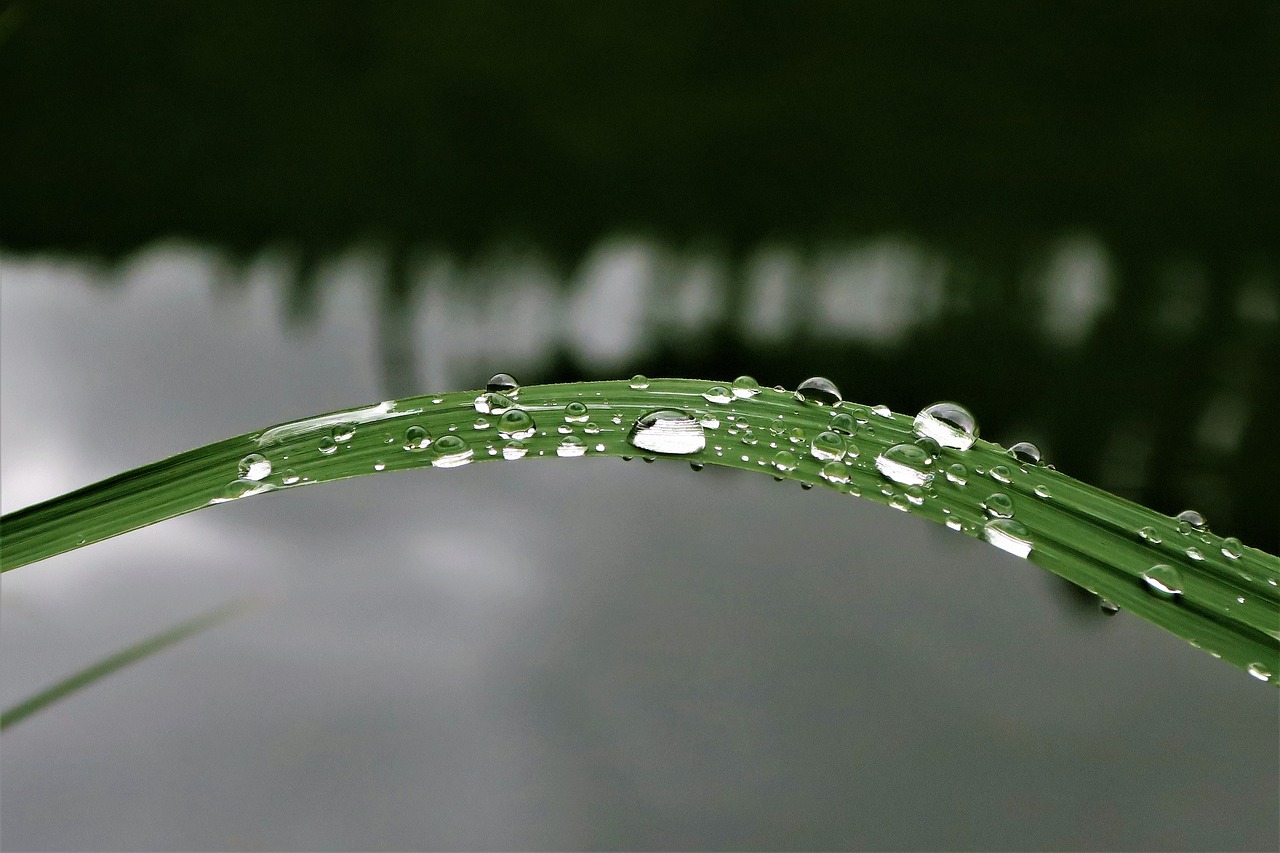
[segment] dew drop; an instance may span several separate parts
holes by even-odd
[[[810,447],[810,452],[813,457],[820,460],[840,460],[844,458],[846,451],[845,440],[838,434],[832,431],[824,431],[815,436]]]
[[[1139,530],[1139,535],[1141,538],[1154,544],[1160,544],[1162,539],[1156,530],[1150,526],[1145,526]]]
[[[526,411],[519,409],[512,409],[505,412],[498,418],[497,427],[500,436],[509,439],[523,439],[532,436],[536,429],[536,425],[531,415]]]
[[[1176,517],[1177,520],[1179,532],[1185,535],[1189,535],[1193,531],[1203,531],[1207,529],[1207,522],[1203,515],[1195,510],[1185,510]]]
[[[842,401],[842,396],[834,383],[823,377],[816,376],[805,380],[797,388],[795,396],[798,400],[822,406],[836,406]]]
[[[925,485],[932,481],[934,474],[928,468],[928,456],[922,449],[912,444],[899,444],[891,447],[878,456],[875,461],[876,468],[884,476],[902,485]]]
[[[964,486],[967,482],[968,471],[965,465],[961,463],[954,463],[946,468],[946,476],[947,480],[959,486]]]
[[[473,430],[482,431],[488,429],[491,425],[489,421],[479,417],[473,424]]]
[[[900,494],[894,494],[891,498],[889,505],[893,508],[905,512],[909,511],[910,504],[908,499],[904,496]]]
[[[1039,484],[1033,488],[1034,493],[1039,497],[1047,499],[1051,497],[1051,493],[1047,486]]]
[[[1000,465],[996,465],[991,468],[990,475],[998,481],[1006,484],[1011,482],[1011,472],[1006,466]]]
[[[520,440],[513,440],[506,443],[502,449],[502,455],[505,460],[515,460],[523,458],[528,453],[528,448]]]
[[[904,489],[904,494],[907,500],[912,504],[918,506],[923,505],[926,496],[924,490],[918,486],[909,486]]]
[[[1269,682],[1272,676],[1272,672],[1260,662],[1253,662],[1248,665],[1247,670],[1249,675],[1263,682]]]
[[[857,425],[852,416],[847,413],[839,412],[832,416],[829,426],[829,430],[842,434],[851,436],[855,434],[857,430]]]
[[[829,482],[837,484],[844,484],[850,482],[850,476],[848,467],[842,463],[837,461],[832,461],[824,465],[820,471],[820,476]]]
[[[1179,572],[1174,568],[1166,564],[1156,564],[1146,571],[1142,572],[1140,576],[1146,585],[1147,589],[1154,594],[1167,599],[1176,599],[1182,595],[1182,582]]]
[[[385,462],[381,460],[374,461],[373,467],[375,471],[381,471],[385,470],[386,466]]]
[[[1197,561],[1202,561],[1206,559],[1204,555],[1197,547],[1188,547],[1185,552],[1190,559]]]
[[[867,424],[870,418],[870,412],[866,407],[860,406],[854,406],[849,412],[858,424]]]
[[[219,496],[211,500],[211,503],[220,503],[227,502],[267,491],[272,488],[269,484],[247,479],[237,478],[226,485]]]
[[[1120,607],[1113,602],[1105,598],[1099,598],[1099,608],[1102,614],[1109,617],[1114,616],[1120,611]]]
[[[733,399],[734,395],[729,389],[722,385],[713,385],[705,391],[702,395],[708,402],[716,404],[727,404]]]
[[[502,394],[487,391],[476,398],[473,405],[476,412],[482,414],[501,414],[516,406],[514,400]]]
[[[684,411],[672,409],[664,409],[651,412],[639,418],[628,433],[627,442],[640,449],[670,455],[682,455],[700,452],[706,447],[705,431],[697,420]]]
[[[705,467],[705,463],[697,460],[691,460],[689,464],[692,471],[697,472],[701,472]]]
[[[880,417],[888,419],[892,418],[892,413],[888,406],[881,404],[877,404],[871,408],[872,413]]]
[[[801,427],[796,427],[789,431],[789,441],[794,444],[801,444],[805,442],[807,438],[805,431]]]
[[[426,429],[419,425],[410,425],[405,432],[405,440],[404,449],[412,451],[418,451],[426,448],[431,444],[432,440],[430,435]]]
[[[641,390],[649,387],[649,379],[642,374],[635,374],[630,380],[629,385],[631,389]]]
[[[435,456],[430,463],[434,466],[441,468],[452,468],[468,464],[472,459],[474,454],[472,450],[463,439],[455,435],[447,435],[442,437],[435,442]]]
[[[797,467],[797,461],[795,455],[789,451],[782,450],[773,456],[772,465],[780,471],[787,472],[794,471]]]
[[[975,418],[968,410],[956,403],[944,401],[930,405],[917,414],[913,424],[915,434],[935,440],[942,446],[960,450],[968,450],[978,437],[978,428]]]
[[[565,406],[564,413],[564,421],[574,423],[585,423],[588,419],[588,410],[586,405],[579,401],[573,401]]]
[[[1024,441],[1020,441],[1011,446],[1008,450],[1008,454],[1012,456],[1019,462],[1023,464],[1040,464],[1042,456],[1040,449],[1033,443]]]
[[[285,469],[281,474],[281,482],[286,485],[292,485],[298,483],[301,479],[294,469]]]
[[[566,436],[560,443],[556,449],[557,456],[564,458],[572,458],[581,457],[585,455],[587,451],[587,445],[581,439],[575,436]]]
[[[1029,531],[1026,526],[1017,521],[1007,518],[997,518],[987,521],[983,528],[983,538],[991,544],[1015,556],[1026,559],[1032,551],[1032,543]]]
[[[754,378],[748,375],[743,375],[736,378],[732,384],[732,392],[734,396],[739,398],[748,399],[753,397],[760,393],[760,385]]]
[[[1239,559],[1243,554],[1243,544],[1240,539],[1233,537],[1228,537],[1221,542],[1221,550],[1222,554],[1230,559]]]
[[[937,458],[941,450],[940,446],[934,439],[927,437],[922,437],[913,442],[916,446],[921,448],[927,455],[929,460],[929,464],[932,464]]]
[[[600,427],[594,422],[587,422],[583,428],[584,433],[590,435],[598,435],[601,431]]]
[[[250,453],[240,460],[238,467],[238,477],[244,479],[254,481],[259,481],[270,475],[272,471],[272,463],[265,456],[255,453]]]
[[[486,384],[486,391],[509,396],[514,396],[519,390],[519,386],[515,379],[509,374],[503,373],[499,373],[492,375]]]
[[[1006,494],[997,492],[989,496],[982,504],[983,507],[989,515],[999,518],[1010,518],[1014,513],[1012,500]]]
[[[325,436],[319,441],[318,448],[320,453],[326,455],[330,455],[336,452],[337,448],[337,444],[331,436]]]
[[[945,523],[948,528],[955,531],[961,531],[963,527],[963,523],[957,518],[950,518],[946,519]]]

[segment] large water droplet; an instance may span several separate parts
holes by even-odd
[[[968,471],[965,465],[961,463],[954,463],[946,468],[946,476],[947,480],[959,486],[965,486],[967,482]]]
[[[265,456],[255,453],[250,453],[240,460],[238,467],[239,478],[254,481],[260,481],[272,473],[272,463]]]
[[[1189,534],[1193,531],[1203,531],[1207,529],[1207,522],[1204,516],[1196,510],[1188,510],[1181,512],[1177,517],[1178,527],[1179,531],[1185,535]]]
[[[566,422],[586,422],[588,419],[588,410],[585,404],[579,401],[573,401],[565,406],[564,413],[564,418]]]
[[[700,452],[706,447],[705,431],[695,418],[683,411],[672,409],[664,409],[651,412],[638,419],[627,436],[628,442],[639,449],[669,455],[682,455]]]
[[[857,425],[850,414],[842,412],[838,412],[833,415],[829,425],[829,429],[835,432],[851,436],[857,432]]]
[[[1010,518],[1014,513],[1012,500],[1006,494],[997,492],[989,496],[982,504],[983,507],[990,516],[1001,518]]]
[[[1261,681],[1269,682],[1272,677],[1272,672],[1263,664],[1259,662],[1253,662],[1248,665],[1247,670],[1249,675]]]
[[[504,445],[502,449],[502,455],[505,460],[515,460],[523,458],[529,452],[525,444],[518,440],[512,440]]]
[[[899,444],[891,447],[878,456],[875,461],[876,468],[882,475],[902,485],[926,485],[932,481],[934,474],[929,468],[928,453],[913,444]]]
[[[983,530],[983,538],[991,544],[1015,556],[1026,559],[1031,552],[1033,545],[1030,534],[1026,526],[1017,521],[1007,518],[995,518],[985,524]]]
[[[432,440],[430,435],[426,429],[419,425],[410,425],[405,432],[405,440],[404,449],[412,451],[422,450],[426,448],[430,445]]]
[[[266,483],[241,478],[237,478],[226,485],[219,496],[212,499],[210,503],[217,503],[228,502],[270,490],[273,487]]]
[[[998,481],[1007,484],[1011,482],[1012,475],[1009,469],[1003,465],[996,465],[991,468],[990,475]]]
[[[760,387],[757,381],[752,377],[748,375],[743,375],[735,379],[732,384],[732,392],[735,397],[747,399],[755,396],[760,393]]]
[[[337,444],[331,436],[325,436],[320,439],[318,446],[319,452],[324,455],[330,455],[336,452],[337,448]]]
[[[1018,441],[1008,449],[1008,454],[1012,456],[1019,462],[1023,464],[1039,464],[1042,458],[1042,454],[1039,448],[1033,443],[1025,441]]]
[[[1244,546],[1240,539],[1235,537],[1226,537],[1221,544],[1221,551],[1223,555],[1233,560],[1238,559],[1243,555]]]
[[[286,485],[292,485],[298,483],[301,478],[294,469],[285,469],[281,474],[281,482]]]
[[[336,425],[332,431],[332,436],[336,443],[344,443],[352,439],[356,431],[356,426],[353,424],[345,423]]]
[[[797,461],[795,455],[789,451],[783,450],[774,455],[772,463],[774,467],[780,471],[785,472],[794,471],[797,467]]]
[[[581,457],[585,455],[587,451],[587,447],[583,440],[573,435],[564,437],[556,449],[557,456],[564,458],[572,458]]]
[[[500,416],[497,423],[498,432],[502,437],[510,439],[523,439],[532,436],[536,429],[536,425],[532,417],[528,412],[518,409],[511,409]]]
[[[635,374],[631,379],[629,383],[630,388],[638,390],[647,389],[649,386],[649,379],[642,374]]]
[[[435,456],[432,460],[432,465],[441,468],[452,468],[468,464],[472,459],[474,454],[472,450],[463,439],[455,435],[447,435],[442,437],[435,442]]]
[[[704,392],[702,396],[709,402],[716,404],[727,404],[733,399],[734,395],[728,388],[722,385],[713,385]]]
[[[942,446],[962,450],[968,450],[978,437],[978,427],[974,417],[968,410],[956,403],[943,401],[926,407],[915,418],[913,428],[918,435],[931,438]]]
[[[490,378],[486,384],[487,391],[503,395],[514,396],[519,390],[519,386],[517,382],[510,374],[502,373],[497,373]]]
[[[822,406],[836,406],[842,401],[842,396],[834,383],[823,377],[816,376],[805,380],[798,387],[795,393],[796,398],[802,401]]]
[[[848,483],[851,479],[848,467],[842,463],[837,461],[827,462],[820,471],[820,476],[831,483],[840,484]]]
[[[822,460],[839,460],[845,457],[846,449],[845,440],[837,433],[830,431],[824,431],[815,436],[811,444],[810,451],[813,457]]]
[[[1166,564],[1156,564],[1146,571],[1142,572],[1140,576],[1146,585],[1147,589],[1158,596],[1169,599],[1175,599],[1181,596],[1183,592],[1181,576],[1175,568]]]

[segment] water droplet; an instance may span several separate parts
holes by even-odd
[[[1154,544],[1160,544],[1162,539],[1156,530],[1150,526],[1145,526],[1139,530],[1139,535],[1141,538]]]
[[[705,467],[705,463],[697,460],[691,460],[689,464],[692,471],[697,472],[702,471]]]
[[[570,458],[581,457],[585,455],[587,451],[587,446],[581,439],[575,436],[566,436],[556,448],[557,457]]]
[[[1163,598],[1170,599],[1176,599],[1182,595],[1182,582],[1179,572],[1174,568],[1166,564],[1157,564],[1140,574],[1149,591]]]
[[[1221,542],[1221,551],[1223,555],[1231,559],[1239,559],[1243,554],[1243,544],[1240,539],[1233,537],[1228,537]]]
[[[519,390],[519,386],[515,379],[509,374],[503,373],[497,373],[490,378],[486,384],[486,390],[498,394],[510,396],[514,396]]]
[[[337,448],[337,444],[331,436],[324,436],[320,441],[318,445],[319,453],[326,455],[330,455],[336,452]]]
[[[800,444],[805,442],[807,438],[805,431],[799,427],[795,427],[789,431],[789,441],[794,444]]]
[[[1000,465],[996,465],[991,468],[990,475],[998,481],[1006,484],[1011,482],[1011,472],[1006,466]]]
[[[579,401],[572,401],[565,406],[564,413],[564,421],[574,423],[585,423],[588,419],[588,410],[586,405]]]
[[[922,437],[913,442],[916,446],[921,448],[928,455],[930,465],[934,462],[941,451],[940,445],[934,440],[928,437]]]
[[[1185,552],[1190,559],[1198,561],[1203,561],[1205,558],[1202,552],[1198,548],[1192,547],[1188,547]]]
[[[910,504],[907,498],[900,494],[894,494],[891,498],[889,505],[893,508],[905,512],[909,511]]]
[[[710,403],[719,404],[727,404],[733,399],[734,395],[729,389],[722,385],[713,385],[704,392],[702,396]]]
[[[472,459],[474,454],[472,450],[463,439],[455,435],[447,435],[442,437],[435,442],[435,456],[432,460],[432,465],[441,468],[452,468],[468,464]]]
[[[919,435],[931,438],[942,446],[960,450],[968,450],[975,441],[979,433],[975,418],[968,410],[958,404],[944,401],[926,407],[916,416],[913,426],[915,432]]]
[[[600,427],[594,422],[587,422],[584,427],[583,430],[585,434],[596,435],[600,433],[601,431]]]
[[[1197,511],[1193,510],[1185,510],[1176,517],[1177,520],[1179,532],[1188,535],[1193,531],[1203,531],[1207,529],[1207,522],[1203,515]]]
[[[211,503],[218,503],[227,502],[267,491],[272,488],[269,484],[252,480],[237,478],[225,486],[219,497],[212,499]]]
[[[1034,493],[1039,497],[1047,499],[1051,497],[1051,493],[1047,486],[1039,484],[1033,488]]]
[[[385,462],[381,460],[374,461],[373,467],[375,471],[381,471],[385,470],[386,466]]]
[[[945,523],[948,528],[955,531],[961,531],[963,527],[963,523],[958,519],[953,517],[946,519]]]
[[[845,441],[840,435],[831,431],[824,431],[815,436],[811,444],[810,452],[813,457],[822,460],[839,460],[844,458],[846,451]]]
[[[1033,443],[1024,441],[1020,441],[1011,446],[1008,450],[1008,454],[1012,456],[1018,461],[1023,464],[1039,464],[1041,460],[1042,456],[1040,449]]]
[[[523,458],[528,453],[528,448],[520,440],[512,440],[505,444],[502,449],[502,455],[505,460],[515,460]]]
[[[924,490],[918,486],[909,486],[904,489],[904,494],[907,500],[912,504],[918,506],[923,505],[926,496]]]
[[[290,485],[295,484],[301,480],[300,476],[292,469],[285,469],[281,474],[281,482],[286,485]]]
[[[536,429],[536,425],[531,415],[526,411],[519,409],[511,409],[502,414],[498,419],[497,424],[498,433],[504,438],[513,439],[523,439],[532,436]]]
[[[860,456],[860,447],[855,443],[851,441],[846,441],[846,452],[845,459],[853,459]]]
[[[1113,602],[1105,598],[1099,598],[1099,608],[1103,615],[1110,617],[1116,615],[1120,610],[1119,606]]]
[[[638,419],[627,436],[628,442],[639,449],[670,455],[682,455],[700,452],[706,447],[705,430],[691,415],[679,410],[665,409],[651,412]]]
[[[405,432],[405,440],[404,449],[412,451],[418,451],[426,448],[431,444],[432,440],[430,435],[426,429],[418,425],[410,425]]]
[[[1010,518],[1014,513],[1012,500],[1006,494],[997,492],[989,496],[982,504],[983,507],[990,516],[1001,518]]]
[[[820,476],[831,483],[840,484],[848,483],[850,480],[850,476],[848,467],[842,463],[837,461],[830,461],[820,471]]]
[[[797,467],[797,461],[794,454],[787,450],[783,450],[775,454],[772,461],[773,466],[780,471],[787,472],[794,471]]]
[[[745,399],[751,398],[760,393],[760,387],[758,382],[752,377],[748,375],[743,375],[736,378],[732,384],[732,392],[734,396]]]
[[[1266,682],[1270,681],[1273,673],[1265,666],[1259,662],[1253,662],[1248,665],[1247,670],[1249,675],[1261,681]]]
[[[805,380],[798,387],[795,393],[795,397],[802,401],[822,406],[836,406],[842,401],[842,396],[834,383],[823,377],[816,376]]]
[[[481,431],[490,428],[491,425],[489,421],[482,418],[479,418],[473,424],[473,430]]]
[[[638,390],[649,388],[649,379],[642,374],[635,374],[631,379],[629,383],[630,388]]]
[[[253,481],[260,481],[272,473],[272,463],[265,456],[255,453],[250,453],[240,460],[238,467],[238,474],[240,478]]]
[[[1026,526],[1017,521],[1007,518],[997,518],[987,521],[983,528],[983,538],[991,544],[1015,556],[1025,559],[1029,556],[1033,547],[1029,531]]]
[[[892,412],[885,404],[877,404],[871,408],[872,413],[880,417],[888,419],[892,417]]]
[[[835,432],[851,436],[855,434],[857,430],[857,425],[851,415],[843,412],[838,412],[833,415],[829,425],[829,429]]]
[[[877,470],[887,478],[903,485],[927,485],[933,478],[933,472],[928,469],[928,456],[922,449],[912,444],[898,444],[888,449],[878,456],[875,462]]]
[[[966,467],[961,463],[954,463],[946,468],[946,476],[947,480],[959,486],[966,486],[968,472]]]
[[[476,398],[473,405],[476,412],[482,414],[501,414],[513,408],[516,404],[511,398],[499,393],[487,392]]]
[[[344,423],[335,425],[331,433],[335,441],[339,443],[344,443],[353,438],[357,428],[354,424]]]

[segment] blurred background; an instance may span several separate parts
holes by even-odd
[[[478,386],[501,369],[528,383],[650,374],[784,383],[826,374],[852,399],[910,413],[941,398],[964,402],[992,441],[1034,440],[1059,469],[1170,514],[1194,506],[1218,532],[1275,553],[1280,549],[1274,442],[1280,403],[1280,6],[1267,2],[524,2],[18,2],[0,3],[0,495],[6,512],[175,452],[284,420],[407,394]],[[1280,842],[1277,698],[1231,669],[1129,617],[1106,620],[1054,579],[985,546],[879,507],[688,467],[594,462],[374,477],[208,510],[4,576],[0,645],[5,705],[103,654],[230,596],[265,597],[260,610],[93,688],[3,735],[0,839],[8,849],[1040,848],[1275,849]]]

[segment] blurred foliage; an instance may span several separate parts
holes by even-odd
[[[166,235],[195,238],[244,254],[281,240],[302,250],[303,264],[368,236],[392,246],[397,271],[413,246],[438,245],[466,257],[513,238],[530,242],[568,269],[602,236],[630,229],[678,246],[704,240],[736,259],[765,240],[804,245],[900,232],[943,252],[952,262],[941,319],[895,349],[815,338],[804,329],[764,346],[730,323],[699,341],[662,343],[639,368],[653,375],[737,375],[793,383],[811,372],[827,372],[853,397],[909,410],[939,397],[960,398],[981,415],[987,436],[1010,444],[1028,429],[1063,469],[1171,513],[1192,502],[1227,532],[1274,552],[1278,542],[1272,446],[1279,398],[1277,325],[1239,310],[1248,286],[1276,296],[1280,215],[1280,4],[1262,0],[1127,2],[659,2],[43,2],[21,0],[0,11],[0,247],[120,256]],[[1065,349],[1044,341],[1026,281],[1053,242],[1070,233],[1096,234],[1111,255],[1116,279],[1110,307],[1082,345]],[[1245,400],[1248,423],[1235,451],[1192,446],[1201,414],[1222,395]],[[1154,321],[1179,277],[1192,279],[1191,322],[1178,333]],[[1116,481],[1112,456],[1151,453],[1140,480]],[[568,352],[545,374],[525,381],[591,376]],[[391,310],[409,305],[410,275],[387,276]],[[294,302],[305,308],[309,278],[303,275]],[[1107,431],[1115,442],[1085,441]]]

